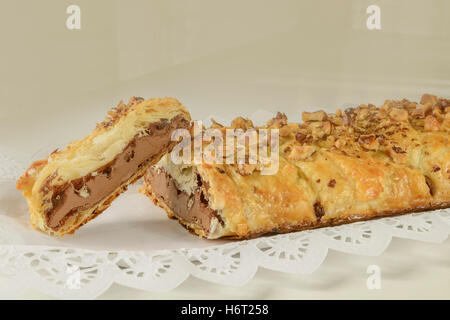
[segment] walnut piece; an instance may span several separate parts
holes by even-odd
[[[296,141],[300,143],[302,143],[306,141],[307,139],[307,133],[305,133],[298,131],[297,133],[296,131],[295,137]]]
[[[432,115],[436,118],[442,120],[443,118],[443,114],[440,108],[439,107],[435,107],[434,109],[433,107]]]
[[[378,150],[378,149],[380,145],[378,141],[375,136],[376,135],[370,134],[372,135],[361,135],[358,140],[360,144],[364,149],[369,150]]]
[[[439,131],[440,127],[439,121],[433,116],[432,115],[428,115],[425,119],[424,126],[424,130],[427,131],[432,132]]]
[[[427,94],[423,94],[421,98],[420,103],[424,105],[425,104],[430,103],[434,105],[437,101],[437,97],[433,95]]]
[[[426,115],[431,113],[433,108],[431,107],[433,106],[432,103],[427,103],[421,106],[421,107],[424,112],[425,116]]]
[[[237,117],[232,121],[231,126],[232,128],[239,129],[247,130],[248,128],[252,128],[254,127],[252,121],[248,119],[246,119],[242,117]]]
[[[423,118],[425,115],[425,113],[423,109],[421,108],[417,108],[412,110],[411,111],[411,116],[415,118]]]
[[[316,148],[313,146],[309,146],[305,145],[307,146],[294,146],[288,158],[292,160],[304,160],[308,158],[316,152]]]
[[[303,112],[302,115],[302,119],[304,122],[317,121],[323,121],[327,120],[327,114],[322,110],[315,112]]]
[[[393,108],[390,112],[389,114],[390,118],[394,120],[395,121],[403,122],[408,120],[408,113],[406,110],[398,108]]]
[[[312,130],[313,137],[322,138],[331,134],[332,127],[330,122],[328,121],[326,121],[321,124],[313,127]]]
[[[275,117],[267,122],[267,127],[272,128],[278,128],[282,127],[287,124],[287,117],[284,113],[278,112],[277,113],[276,117]]]
[[[367,118],[369,114],[369,111],[367,106],[366,105],[362,105],[360,106],[362,109],[361,108],[357,114],[357,118],[360,120],[368,119]]]

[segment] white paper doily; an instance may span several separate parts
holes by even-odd
[[[8,198],[5,187],[0,191],[0,273],[4,280],[0,281],[0,298],[9,298],[31,288],[51,296],[64,299],[95,298],[104,292],[114,282],[129,287],[158,292],[169,291],[175,288],[191,275],[204,280],[226,285],[240,286],[249,281],[260,267],[287,273],[306,274],[314,272],[322,263],[326,257],[329,249],[352,254],[376,256],[382,253],[388,246],[393,237],[405,238],[435,243],[441,243],[447,239],[450,231],[450,210],[447,209],[368,221],[333,227],[260,238],[246,241],[231,241],[218,246],[216,241],[210,241],[206,247],[202,241],[203,248],[183,247],[167,250],[93,250],[77,247],[73,244],[55,245],[36,245],[27,234],[42,236],[37,232],[28,230],[11,215],[11,206],[17,205]],[[23,166],[0,153],[0,181],[3,186],[14,185],[17,178],[24,170]],[[134,196],[128,193],[124,198]],[[167,224],[174,223],[167,219]]]

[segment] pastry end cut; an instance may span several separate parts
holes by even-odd
[[[143,176],[148,167],[158,162],[162,156],[171,150],[175,143],[171,139],[172,132],[178,128],[188,129],[190,125],[190,115],[177,99],[169,98],[145,99],[132,97],[127,104],[121,102],[117,107],[108,112],[108,116],[103,122],[99,123],[94,131],[82,140],[72,142],[62,150],[53,152],[47,159],[34,162],[17,183],[17,189],[21,190],[27,201],[31,215],[30,220],[34,227],[51,235],[60,236],[73,232],[108,208],[114,199],[127,189],[128,185],[134,182]]]

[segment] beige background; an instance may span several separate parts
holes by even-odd
[[[24,163],[86,134],[113,104],[132,95],[147,97],[172,96],[179,98],[190,110],[194,118],[201,119],[212,114],[219,118],[229,118],[233,115],[251,115],[255,110],[284,111],[292,119],[299,119],[301,110],[320,108],[332,110],[338,107],[370,102],[378,104],[387,98],[408,98],[417,100],[424,91],[450,98],[450,1],[444,0],[340,0],[301,1],[297,0],[266,1],[258,0],[170,0],[166,1],[60,0],[2,0],[0,8],[0,33],[2,41],[0,52],[0,151]],[[328,297],[424,297],[449,298],[450,262],[448,254],[449,242],[424,250],[426,257],[416,256],[415,248],[429,248],[416,242],[399,240],[389,257],[365,259],[336,253],[312,278],[274,274],[264,271],[236,297],[235,290],[191,281],[169,294],[157,297],[208,297],[211,288],[221,297],[273,298]],[[381,263],[386,260],[386,273],[392,275],[392,287],[372,294],[356,279],[365,277],[365,264]],[[366,9],[369,4],[380,5],[382,30],[370,31],[365,27]],[[66,9],[71,3],[81,6],[81,30],[67,30],[65,22],[67,18]],[[115,288],[104,297],[120,297],[131,294],[129,290]],[[362,259],[362,263],[356,271],[349,266]],[[417,267],[417,259],[426,268]],[[342,275],[347,282],[339,280]]]

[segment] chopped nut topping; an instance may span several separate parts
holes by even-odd
[[[326,135],[327,135],[331,134],[332,126],[330,121],[325,121],[327,122],[324,122],[321,128]]]
[[[450,101],[449,99],[439,98],[438,102],[439,104],[442,108],[443,109],[449,106],[450,105]]]
[[[422,110],[423,110],[425,115],[427,115],[431,113],[432,111],[432,105],[431,103],[427,103],[423,105],[422,106]]]
[[[237,117],[232,121],[231,126],[232,128],[239,129],[248,130],[246,129],[252,128],[254,127],[252,122],[251,120],[240,117]]]
[[[435,131],[439,131],[440,127],[439,121],[433,116],[432,115],[428,115],[425,119],[424,128],[425,131],[433,132]]]
[[[303,112],[302,115],[302,119],[304,122],[317,121],[323,121],[327,120],[327,114],[322,110],[315,112]]]
[[[370,134],[372,135],[361,135],[358,140],[360,144],[364,149],[371,150],[377,150],[379,147],[379,143],[375,136],[376,135]]]
[[[446,131],[450,133],[450,101],[431,96],[424,96],[420,104],[405,99],[388,101],[380,108],[369,104],[343,110],[337,110],[335,114],[326,114],[323,110],[315,112],[306,112],[302,114],[303,123],[288,123],[286,115],[279,112],[274,118],[267,122],[267,129],[279,129],[281,157],[294,161],[310,161],[315,158],[314,154],[323,149],[329,152],[361,158],[374,157],[378,159],[382,156],[379,152],[384,152],[396,163],[408,165],[410,155],[408,150],[418,148],[421,144],[415,134],[427,131]],[[242,164],[236,166],[236,171],[245,176],[259,170],[259,165]],[[234,129],[246,129],[254,126],[250,120],[243,118],[236,118],[231,125]],[[335,187],[336,183],[335,179],[328,179],[322,183],[331,188]],[[224,130],[222,125],[212,120],[212,126]],[[430,172],[438,172],[441,168],[434,166]],[[442,168],[446,178],[449,173],[445,173],[446,168]],[[366,155],[364,151],[372,151]]]
[[[343,124],[346,126],[351,126],[353,122],[355,116],[354,109],[352,108],[347,108],[344,112],[344,120]]]
[[[403,121],[407,121],[408,119],[408,113],[406,110],[397,108],[393,108],[390,112],[389,115],[393,120],[401,122]]]
[[[289,156],[289,159],[294,160],[304,160],[308,158],[313,154],[316,152],[316,148],[313,146],[294,146]]]
[[[363,120],[367,118],[369,114],[369,110],[367,108],[369,108],[365,105],[361,105],[360,107],[366,106],[365,107],[365,108],[364,108],[359,111],[358,116],[357,114],[358,119]]]
[[[287,124],[287,118],[285,114],[280,112],[277,112],[277,114],[274,118],[267,122],[267,126],[271,128],[279,128]]]
[[[420,101],[421,104],[425,104],[429,103],[434,104],[437,102],[437,97],[433,95],[427,94],[423,94]]]
[[[411,110],[411,116],[417,118],[421,118],[425,116],[425,114],[424,110],[420,108],[416,108],[416,109]]]
[[[388,100],[380,107],[380,111],[382,112],[386,112],[391,106],[391,101],[388,101]]]
[[[307,135],[301,132],[297,132],[295,136],[297,142],[302,143],[306,140],[307,136]]]
[[[312,132],[314,137],[322,138],[332,133],[331,132],[332,127],[330,122],[329,121],[325,121],[325,122],[318,126],[314,126]]]
[[[439,107],[435,107],[432,112],[432,115],[438,119],[442,119],[443,117],[443,115],[441,109]]]

